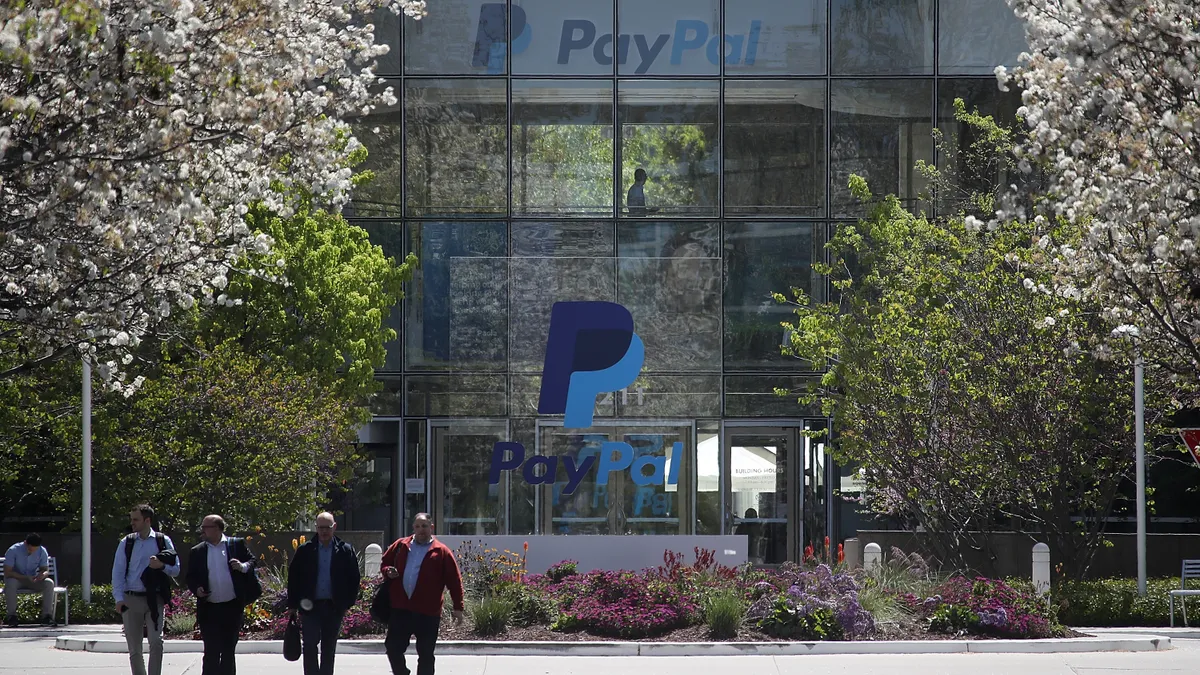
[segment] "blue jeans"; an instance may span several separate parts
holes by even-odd
[[[344,613],[336,610],[332,602],[327,600],[316,600],[312,611],[306,613],[301,612],[301,628],[302,634],[304,675],[332,675],[337,641],[341,628]],[[320,658],[318,666],[318,644],[320,648]]]

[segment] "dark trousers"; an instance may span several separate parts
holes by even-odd
[[[388,630],[385,642],[385,647],[393,675],[409,675],[410,671],[406,664],[404,655],[413,636],[416,638],[416,649],[418,657],[417,675],[434,675],[434,651],[439,630],[441,617],[392,608],[390,612]]]
[[[312,610],[301,615],[304,675],[332,675],[333,671],[337,640],[340,633],[344,613],[336,610],[332,602],[328,600],[316,600]],[[318,663],[318,644],[320,648],[320,658]]]
[[[204,649],[202,675],[236,675],[235,656],[236,647],[244,620],[244,607],[238,600],[221,603],[199,602],[197,606],[197,623],[202,635]]]

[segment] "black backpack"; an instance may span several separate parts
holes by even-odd
[[[126,576],[128,574],[129,566],[131,559],[133,548],[138,536],[137,532],[133,532],[125,537]],[[158,552],[162,552],[166,548],[165,535],[160,532],[155,532],[154,535],[157,545]],[[164,603],[169,603],[171,596],[171,588],[169,585],[166,590],[166,598],[164,598]],[[174,579],[171,579],[172,586],[176,583]]]

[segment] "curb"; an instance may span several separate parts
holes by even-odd
[[[1034,654],[1126,651],[1133,652],[1173,650],[1170,637],[1146,636],[1028,640],[943,640],[898,641],[675,643],[530,641],[526,642],[444,641],[437,644],[438,655],[507,656],[713,656],[752,655],[766,656],[815,655],[890,654],[1017,653]],[[104,653],[128,653],[124,638],[103,635],[57,636],[55,649]],[[367,640],[339,640],[338,653],[385,654],[384,639]],[[236,654],[282,654],[282,640],[239,641]],[[202,653],[203,645],[199,640],[164,640],[164,653]]]

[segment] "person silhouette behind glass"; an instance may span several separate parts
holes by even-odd
[[[647,208],[646,205],[644,191],[644,186],[647,179],[647,175],[644,169],[638,168],[634,173],[635,182],[629,189],[627,195],[627,204],[629,215],[635,217],[643,217],[650,213],[658,212],[657,208]]]

